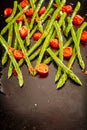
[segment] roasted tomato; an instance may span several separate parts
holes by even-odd
[[[13,10],[12,8],[6,8],[4,11],[4,15],[7,17],[11,15]]]
[[[29,3],[28,0],[23,0],[19,3],[22,8],[26,7]]]
[[[24,56],[24,55],[22,51],[20,50],[14,50],[13,54],[14,54],[15,59],[19,60],[25,57]]]
[[[20,33],[21,38],[23,38],[23,39],[27,36],[28,32],[28,30],[26,26],[22,26],[19,31]]]
[[[86,42],[87,42],[87,31],[83,31],[81,35],[81,41]]]
[[[75,15],[75,17],[73,19],[73,24],[78,25],[82,24],[82,23],[84,20],[84,18],[79,15]]]
[[[65,5],[62,7],[62,11],[68,13],[72,13],[73,10],[71,5]]]
[[[23,15],[19,17],[16,21],[17,22],[23,22],[24,20],[24,16]]]
[[[46,10],[46,8],[47,7],[43,6],[38,13],[40,15],[44,14]]]
[[[67,47],[63,49],[63,56],[68,59],[69,58],[72,56],[73,52],[73,51],[72,47]]]
[[[34,13],[34,9],[32,8],[30,8],[26,10],[23,12],[27,15],[25,16],[32,16]]]
[[[33,38],[35,41],[39,40],[42,35],[42,33],[40,32],[36,32],[35,34],[34,32]]]
[[[49,70],[48,67],[49,66],[43,63],[39,63],[41,64],[37,65],[36,69],[39,74],[47,74]]]
[[[55,39],[51,39],[50,42],[50,46],[55,49],[59,49],[59,43],[58,39],[54,38]]]

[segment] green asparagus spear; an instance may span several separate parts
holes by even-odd
[[[78,59],[79,63],[79,64],[83,70],[84,68],[85,70],[85,65],[81,55],[80,48],[79,44],[77,43],[77,39],[75,31],[73,27],[73,24],[71,28],[71,33],[75,46]]]
[[[17,23],[15,21],[15,33],[19,43],[21,49],[24,54],[26,63],[27,63],[28,69],[32,67],[30,60],[29,60],[27,52],[24,46],[23,41],[20,36]],[[30,72],[31,74],[33,73],[31,72]]]
[[[8,35],[8,44],[10,47],[12,43],[13,31],[13,25],[9,28]],[[5,65],[8,59],[8,55],[7,52],[5,52],[2,58],[2,65]]]
[[[82,84],[79,78],[66,66],[62,63],[62,62],[55,54],[49,47],[47,50],[47,51],[49,54],[58,65],[68,74],[71,79],[80,85],[82,85]]]
[[[59,53],[59,57],[62,62],[63,60],[63,40],[60,27],[58,23],[57,22],[56,20],[54,23],[55,24],[53,24],[56,30],[59,41],[60,46]],[[58,81],[61,74],[61,68],[62,67],[58,66],[58,69],[55,76],[55,82]]]
[[[36,68],[37,66],[37,65],[41,63],[43,57],[46,50],[49,45],[50,38],[53,32],[53,27],[52,27],[49,34],[46,38],[41,48],[41,50],[38,58],[36,64]],[[34,77],[36,75],[37,71],[35,69],[34,73]]]
[[[20,87],[22,87],[24,82],[23,79],[23,77],[21,71],[15,58],[14,57],[12,52],[10,50],[9,52],[8,45],[8,44],[2,36],[0,34],[0,42],[5,49],[9,56],[11,60],[11,62],[12,62],[17,73]]]

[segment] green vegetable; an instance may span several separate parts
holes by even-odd
[[[10,60],[8,71],[8,78],[10,78],[12,74],[13,70],[13,66],[14,67],[12,62]],[[14,43],[14,47],[16,50],[18,46],[17,39],[16,37]]]
[[[54,24],[53,24],[56,30],[59,42],[60,47],[59,52],[59,57],[62,62],[63,62],[63,40],[61,30],[59,24],[58,25],[57,21],[55,21]],[[59,78],[61,74],[61,68],[62,67],[58,66],[58,69],[55,76],[55,82],[58,81]]]
[[[67,41],[66,40],[66,44],[65,42],[63,49],[64,48],[70,45],[72,42],[73,41],[72,38],[68,38],[70,39]],[[53,59],[53,58],[49,56],[49,57],[44,60],[45,65],[46,64],[49,64]],[[59,49],[56,53],[55,51],[56,56],[60,55],[59,54]]]
[[[0,42],[5,49],[9,56],[11,60],[11,62],[12,62],[17,73],[20,87],[22,87],[24,82],[23,79],[23,77],[21,71],[15,58],[14,57],[12,52],[10,50],[9,52],[8,45],[8,44],[2,36],[0,34]]]
[[[13,25],[9,28],[8,35],[8,44],[10,47],[12,43],[13,31]],[[5,65],[8,59],[8,57],[7,52],[5,52],[2,58],[2,65]]]
[[[28,54],[24,46],[23,41],[20,36],[17,23],[15,23],[15,33],[19,43],[21,49],[24,54],[25,60],[27,64],[29,70],[30,67],[32,67],[31,63],[28,57]],[[33,73],[31,72],[30,72],[31,74]]]
[[[77,55],[79,63],[79,64],[83,70],[84,68],[85,70],[85,65],[81,55],[80,48],[79,44],[78,43],[75,31],[73,27],[73,26],[72,24],[71,30],[71,34],[74,42]]]
[[[32,30],[35,18],[36,17],[39,10],[44,0],[40,0],[38,4],[36,9],[35,10],[33,15],[32,18],[30,25],[30,30]]]
[[[43,58],[44,54],[46,50],[49,45],[49,43],[51,36],[53,32],[53,27],[52,27],[49,33],[49,34],[44,41],[43,45],[42,45],[40,53],[36,63],[36,68],[38,64],[40,64]],[[34,76],[35,76],[37,72],[36,73],[36,69],[34,72]]]
[[[82,85],[82,84],[78,77],[66,66],[62,63],[62,62],[55,54],[49,47],[47,50],[47,51],[51,57],[52,57],[56,64],[57,63],[64,71],[65,72],[66,72],[71,79],[80,85]]]
[[[50,14],[48,13],[51,8],[52,4],[53,4],[53,0],[50,0],[47,7],[46,12],[42,15],[41,15],[40,19],[43,20],[47,14]]]
[[[57,87],[56,88],[58,89],[62,87],[63,87],[63,86],[65,83],[68,77],[67,73],[65,71],[64,73],[59,80],[57,84]],[[68,66],[66,66],[70,69],[72,66],[76,57],[75,47],[73,50],[73,54],[70,59],[68,63]]]

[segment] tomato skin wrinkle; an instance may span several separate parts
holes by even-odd
[[[84,18],[79,15],[75,15],[73,19],[73,24],[78,25],[82,24],[82,23],[84,20]]]
[[[13,9],[11,8],[6,8],[4,11],[4,16],[8,17],[9,16],[12,14]]]
[[[38,13],[40,15],[44,14],[46,10],[46,8],[47,7],[43,6]]]
[[[27,36],[28,32],[28,30],[26,26],[24,25],[20,28],[19,32],[20,32],[21,39],[22,37],[23,39]]]
[[[73,10],[71,5],[64,5],[62,8],[62,12],[71,13],[72,13]]]
[[[13,54],[14,54],[15,59],[19,60],[25,57],[24,56],[24,55],[22,51],[20,50],[14,50]]]
[[[49,70],[48,65],[47,65],[43,63],[39,63],[41,64],[37,65],[36,69],[39,74],[47,74]]]
[[[30,8],[24,11],[24,12],[26,16],[32,16],[34,13],[34,9],[32,8]]]
[[[54,38],[55,39],[51,39],[50,42],[50,46],[55,49],[59,49],[59,43],[58,39]]]
[[[64,58],[68,59],[69,58],[72,56],[73,51],[72,47],[67,47],[63,49],[63,54]]]
[[[35,41],[39,40],[42,35],[42,33],[40,32],[36,32],[35,34],[34,32],[33,38]]]
[[[87,42],[87,31],[83,31],[81,35],[81,39],[80,37],[81,41],[86,42]]]

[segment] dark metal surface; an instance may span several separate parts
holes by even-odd
[[[78,65],[77,61],[76,61],[73,67],[73,71],[77,74],[82,81],[83,85],[84,86],[80,87],[75,84],[70,80],[68,80],[68,81],[62,89],[58,90],[56,90],[56,86],[54,80],[54,75],[55,77],[56,70],[53,64],[50,65],[50,70],[49,75],[45,78],[33,77],[28,74],[26,66],[23,66],[22,69],[24,77],[24,81],[25,83],[23,88],[18,87],[18,82],[15,77],[12,77],[9,81],[7,78],[7,67],[5,67],[2,71],[1,81],[1,85],[6,95],[0,94],[0,129],[3,130],[55,130],[87,130],[87,75],[84,75]],[[87,46],[85,46],[85,47],[81,45],[81,52],[87,68]],[[82,5],[80,13],[84,16],[86,15],[84,15],[87,11],[87,0],[83,0],[81,1]],[[4,1],[1,1],[1,6],[0,8],[2,14],[2,10],[10,5],[12,5],[13,1],[9,0]],[[3,20],[3,16],[1,16],[0,21],[0,27],[1,29],[4,25]],[[68,0],[67,2],[75,4],[78,0]],[[0,47],[0,56],[2,52],[2,47]]]

